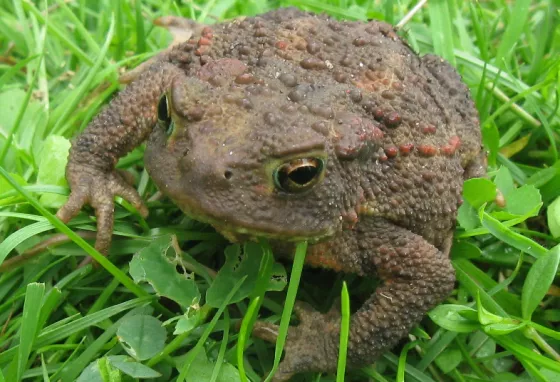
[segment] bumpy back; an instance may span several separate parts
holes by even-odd
[[[282,9],[254,18],[239,19],[205,28],[187,42],[173,49],[163,58],[183,68],[188,74],[231,92],[238,88],[247,88],[246,94],[267,94],[270,106],[268,110],[253,109],[250,97],[238,103],[256,118],[252,135],[280,137],[271,130],[259,132],[267,124],[258,124],[274,113],[276,120],[291,120],[299,115],[301,129],[312,129],[323,134],[328,141],[332,155],[329,171],[331,177],[338,176],[337,187],[341,187],[340,200],[335,203],[342,219],[350,225],[363,214],[382,216],[423,236],[440,247],[453,228],[462,189],[463,178],[483,174],[478,117],[468,90],[452,67],[436,56],[418,57],[399,37],[390,25],[380,22],[340,22],[327,17],[303,13],[294,9]],[[271,143],[280,147],[295,137],[291,136]],[[237,77],[230,80],[224,78],[232,74]],[[288,112],[291,118],[281,117]]]

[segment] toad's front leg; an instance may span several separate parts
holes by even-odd
[[[147,209],[137,192],[115,169],[118,159],[126,154],[145,140],[158,121],[158,109],[165,108],[165,102],[161,104],[162,97],[176,82],[184,80],[185,73],[169,63],[160,62],[153,65],[116,97],[88,126],[73,142],[66,171],[67,178],[71,191],[68,201],[56,214],[62,221],[67,222],[75,216],[85,204],[89,204],[95,209],[98,232],[95,246],[98,251],[106,255],[110,245],[113,225],[114,197],[120,196],[132,203],[142,215],[147,215]],[[160,114],[167,112],[160,110]]]
[[[384,352],[392,347],[409,332],[413,325],[417,324],[426,312],[447,297],[454,285],[454,271],[447,256],[420,236],[382,219],[366,218],[359,223],[355,230],[344,233],[341,239],[328,244],[320,244],[310,247],[308,260],[317,266],[319,261],[348,272],[354,272],[366,277],[378,276],[382,282],[375,292],[351,318],[347,360],[350,367],[360,367],[371,363]],[[340,315],[332,311],[325,315],[314,312],[307,308],[299,307],[296,312],[300,318],[301,324],[290,329],[285,349],[286,353],[274,380],[286,382],[294,373],[310,371],[335,371],[337,363],[340,323]],[[258,336],[267,340],[275,339],[277,327],[260,321],[253,332]]]

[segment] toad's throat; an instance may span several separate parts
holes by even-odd
[[[188,199],[183,195],[180,200],[174,200],[184,213],[191,218],[198,221],[212,225],[215,229],[229,241],[234,242],[255,241],[259,238],[274,239],[292,242],[305,241],[309,241],[313,243],[321,241],[334,235],[335,229],[329,227],[323,230],[309,231],[290,229],[286,227],[280,227],[264,224],[258,221],[248,221],[233,214],[226,216],[221,216],[208,210],[201,206],[201,203],[196,203]]]

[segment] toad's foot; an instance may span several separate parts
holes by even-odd
[[[101,254],[106,255],[110,246],[113,227],[114,203],[114,197],[119,196],[128,201],[137,209],[142,216],[147,216],[148,210],[135,188],[129,184],[125,178],[117,171],[106,173],[86,165],[76,164],[68,166],[67,177],[71,188],[71,192],[67,202],[57,211],[57,217],[66,223],[78,214],[84,205],[89,204],[94,208],[97,220],[97,234],[95,247]]]
[[[340,316],[338,308],[339,304],[335,303],[327,314],[321,314],[305,303],[297,302],[294,311],[300,322],[298,326],[290,327],[285,345],[285,355],[272,381],[275,382],[288,381],[295,373],[316,371],[321,372],[336,370],[338,351]],[[269,342],[276,343],[279,327],[270,323],[259,321],[254,325],[253,335]]]

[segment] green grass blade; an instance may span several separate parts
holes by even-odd
[[[351,314],[350,309],[350,299],[346,282],[343,282],[341,294],[341,312],[340,335],[339,350],[337,370],[337,382],[344,382],[345,372],[347,360],[347,351],[349,338],[350,324],[350,318]]]
[[[271,380],[279,366],[280,360],[288,332],[290,319],[295,302],[304,262],[307,249],[307,242],[301,242],[297,244],[296,249],[286,298],[279,327],[277,340],[276,341],[274,361],[272,370],[265,380],[265,382],[269,382]]]
[[[142,306],[150,302],[151,297],[143,297],[134,299],[115,305],[92,314],[61,325],[51,326],[45,328],[39,335],[35,343],[35,347],[41,347],[61,340],[77,332],[81,331],[112,317],[113,316],[127,310]],[[19,348],[19,346],[15,346],[0,354],[0,362],[4,362],[12,358]]]
[[[132,280],[105,257],[97,251],[83,239],[77,235],[39,203],[39,202],[26,191],[0,166],[0,175],[9,182],[14,189],[15,189],[58,230],[66,235],[79,246],[87,252],[96,261],[116,278],[133,293],[140,297],[146,296],[147,294],[144,290],[135,284]]]
[[[518,43],[527,21],[530,15],[529,8],[532,0],[516,0],[511,14],[504,34],[502,38],[496,54],[495,60],[497,67],[504,68],[505,63],[509,62],[514,50]]]
[[[247,382],[247,377],[245,373],[244,362],[244,352],[245,344],[249,334],[250,330],[249,325],[251,321],[255,318],[258,311],[259,304],[261,299],[257,296],[250,304],[244,317],[242,321],[239,334],[239,339],[237,345],[237,365],[239,370],[240,376],[242,382]]]
[[[103,63],[105,62],[107,53],[113,36],[115,25],[114,17],[112,17],[110,27],[107,33],[106,39],[91,69],[88,70],[88,74],[76,89],[67,97],[63,103],[59,105],[55,111],[53,111],[52,118],[55,122],[51,129],[52,134],[64,135],[69,127],[65,123],[66,120],[71,113],[73,113],[76,107],[80,101],[85,95]]]
[[[37,70],[34,75],[28,88],[23,102],[20,106],[20,108],[18,111],[17,116],[13,124],[7,134],[7,138],[0,152],[0,163],[4,163],[4,160],[16,133],[18,132],[22,120],[29,103],[33,90],[41,71]],[[39,63],[44,58],[41,55]]]
[[[32,283],[27,286],[22,318],[21,329],[20,342],[16,357],[12,362],[11,373],[7,374],[8,380],[16,382],[20,381],[26,368],[28,360],[37,337],[40,321],[40,312],[45,289],[45,284]]]
[[[0,244],[0,264],[4,262],[5,259],[13,249],[26,240],[40,233],[51,230],[53,226],[50,222],[46,221],[40,221],[33,224],[27,226],[13,233]]]
[[[430,0],[428,3],[428,10],[431,21],[430,26],[435,52],[439,55],[447,60],[451,65],[456,66],[454,51],[454,47],[453,34],[448,0]]]
[[[223,364],[225,356],[226,350],[229,340],[230,317],[228,310],[224,310],[224,329],[222,339],[216,360],[216,364],[214,368],[209,382],[216,382],[219,375],[221,369],[221,365]],[[241,375],[241,369],[240,372]]]

